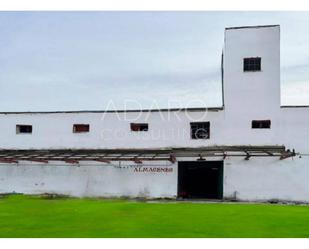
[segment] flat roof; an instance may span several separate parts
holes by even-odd
[[[223,107],[211,107],[205,108],[201,107],[203,108],[171,108],[155,109],[125,110],[89,110],[69,111],[34,111],[14,112],[0,112],[0,114],[43,114],[72,113],[120,113],[149,112],[175,112],[179,111],[184,112],[188,111],[189,112],[208,111],[212,111],[214,112],[223,110]]]
[[[309,108],[309,105],[284,105],[282,106],[280,107],[282,108]]]
[[[187,112],[185,111],[192,112],[206,111],[215,112],[221,111],[225,108],[222,106],[220,107],[215,107],[187,108],[174,108],[152,109],[130,110],[88,110],[66,111],[32,111],[10,112],[0,112],[0,115],[19,114],[61,114],[70,113],[74,114],[83,113],[125,113],[152,112]],[[279,107],[282,108],[309,108],[309,105],[283,105]]]
[[[256,28],[264,28],[275,27],[279,27],[281,26],[277,24],[275,25],[262,25],[250,26],[246,26],[230,27],[226,27],[225,30],[237,29],[241,29]]]

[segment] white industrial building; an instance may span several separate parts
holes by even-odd
[[[0,193],[17,193],[34,194],[51,193],[82,197],[122,197],[232,199],[247,201],[259,201],[276,200],[309,202],[309,108],[305,106],[280,106],[280,27],[276,25],[226,28],[222,61],[223,107],[210,108],[166,109],[157,110],[40,112],[0,113]]]

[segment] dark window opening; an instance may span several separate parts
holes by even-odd
[[[146,123],[132,123],[130,124],[131,128],[131,131],[148,131],[148,124]]]
[[[271,121],[269,120],[253,120],[252,123],[252,129],[269,129],[271,126]]]
[[[191,138],[194,139],[209,139],[210,137],[210,122],[192,122],[191,124],[190,122],[191,130]]]
[[[78,133],[89,132],[90,128],[89,124],[74,124],[73,127],[73,131],[74,133]]]
[[[261,71],[261,58],[259,57],[255,57],[257,58],[244,58],[244,65],[243,63],[244,68],[243,69],[245,72],[250,71]]]
[[[32,132],[32,125],[16,125],[16,132],[17,134],[26,133],[31,134]]]

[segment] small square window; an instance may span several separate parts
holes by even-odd
[[[269,120],[253,120],[252,123],[252,129],[270,129],[271,127],[271,121]]]
[[[16,134],[31,134],[32,132],[32,125],[16,125]]]
[[[82,133],[89,132],[90,128],[89,124],[74,124],[73,127],[73,133]]]
[[[210,137],[210,122],[192,122],[191,124],[190,122],[191,132],[191,138],[194,139],[209,139]]]
[[[257,58],[244,58],[243,68],[244,72],[253,71],[261,71],[261,58],[259,57],[255,57]]]
[[[148,124],[146,123],[132,123],[130,124],[131,130],[132,131],[148,131]]]

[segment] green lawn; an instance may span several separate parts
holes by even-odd
[[[0,199],[0,237],[309,237],[309,206],[249,204],[232,204],[220,203],[216,204],[176,202],[152,203],[121,200],[86,199],[46,199],[36,196],[28,196],[14,195]]]

